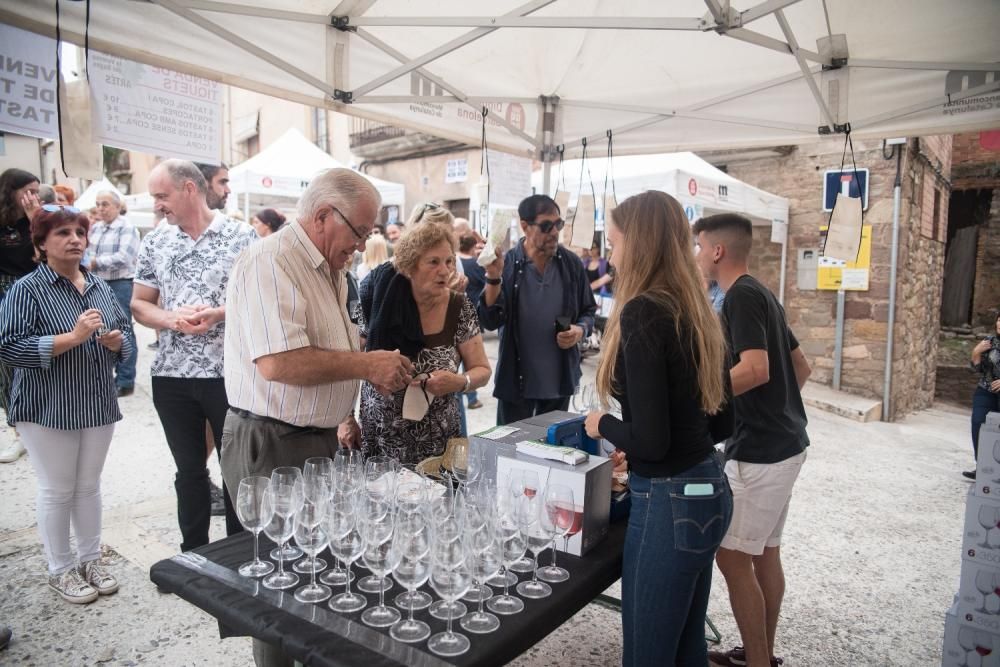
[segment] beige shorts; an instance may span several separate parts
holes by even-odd
[[[733,494],[733,516],[728,530],[720,547],[753,555],[761,555],[766,547],[776,547],[780,545],[783,528],[786,520],[793,487],[806,457],[806,451],[783,461],[771,464],[750,463],[731,460],[726,463],[725,469]]]

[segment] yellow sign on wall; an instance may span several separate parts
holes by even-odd
[[[872,229],[871,225],[863,225],[862,230],[862,235],[859,253],[856,262],[847,262],[830,258],[820,257],[817,269],[817,290],[824,290],[867,291],[869,287],[871,252],[871,239]],[[820,227],[821,247],[825,242],[828,226]]]

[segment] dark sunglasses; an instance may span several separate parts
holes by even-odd
[[[420,222],[428,210],[436,210],[442,208],[439,204],[433,202],[429,202],[424,204],[419,214],[415,220],[413,224]]]
[[[541,222],[531,221],[526,223],[530,226],[536,226],[541,232],[546,234],[551,232],[553,228],[558,231],[562,230],[565,224],[565,220],[561,219],[553,221],[547,221]]]
[[[45,204],[40,207],[45,211],[55,213],[64,210],[73,214],[79,214],[83,212],[79,209],[69,205]]]

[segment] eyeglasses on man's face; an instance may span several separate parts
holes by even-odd
[[[537,227],[542,233],[546,234],[550,233],[554,228],[557,231],[561,231],[565,224],[565,220],[561,219],[558,219],[553,221],[544,221],[540,222],[536,221],[531,221],[527,222],[527,225]]]
[[[343,212],[333,205],[329,205],[331,209],[340,216],[343,221],[356,238],[359,243],[366,241],[371,231],[371,229],[363,235],[358,231]]]

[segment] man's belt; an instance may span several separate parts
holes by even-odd
[[[236,407],[230,406],[229,410],[234,414],[243,418],[293,429],[293,432],[286,435],[293,435],[311,433],[319,434],[336,433],[337,427],[332,427],[328,428],[308,426],[299,426],[273,418],[256,414]]]

